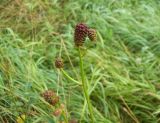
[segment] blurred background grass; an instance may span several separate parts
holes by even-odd
[[[57,119],[53,116],[52,111],[46,103],[41,99],[40,95],[45,89],[54,89],[60,97],[62,102],[66,105],[70,118],[81,119],[81,123],[88,123],[89,119],[86,111],[82,111],[85,107],[83,95],[81,87],[70,81],[64,77],[55,69],[54,64],[55,57],[61,54],[65,63],[65,70],[75,79],[80,80],[78,65],[78,55],[73,42],[73,34],[75,25],[81,21],[96,29],[98,33],[98,37],[96,45],[92,45],[86,44],[88,48],[84,57],[85,61],[85,70],[89,81],[92,86],[91,100],[94,107],[94,113],[97,123],[160,123],[160,32],[160,0],[69,0],[0,0],[0,89],[0,121],[3,123],[9,122],[10,123],[15,122],[17,117],[22,114],[26,115],[25,121],[29,123],[54,122],[58,122]],[[39,113],[34,114],[33,109]]]

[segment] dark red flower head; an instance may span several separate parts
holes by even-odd
[[[96,34],[96,30],[94,29],[89,29],[88,32],[88,36],[91,41],[96,41],[97,35]]]
[[[64,64],[63,61],[64,60],[60,58],[56,58],[55,63],[56,68],[63,68]]]
[[[59,102],[59,96],[57,96],[55,92],[51,90],[46,90],[46,91],[41,94],[41,95],[45,100],[45,101],[54,106],[55,105]]]
[[[87,25],[86,25],[82,23],[78,24],[77,24],[75,28],[74,39],[75,45],[79,47],[80,46],[82,46],[88,34],[88,29]]]

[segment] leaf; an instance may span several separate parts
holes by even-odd
[[[16,121],[18,122],[16,123],[24,123],[25,119],[25,115],[23,114],[24,115],[18,116]]]

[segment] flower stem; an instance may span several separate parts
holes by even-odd
[[[80,86],[81,84],[81,83],[71,77],[62,69],[61,70],[62,72],[65,76],[67,78],[75,83],[79,84]]]
[[[68,119],[66,114],[67,113],[63,111],[63,115],[64,117],[65,123],[68,123]]]
[[[80,72],[81,74],[82,84],[84,95],[86,99],[87,102],[90,115],[90,116],[92,123],[94,122],[94,118],[93,113],[92,106],[90,102],[90,98],[88,93],[87,84],[85,81],[85,77],[83,63],[81,52],[81,50],[82,49],[78,48],[79,55],[80,65]]]

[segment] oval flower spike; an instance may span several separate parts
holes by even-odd
[[[86,24],[80,23],[76,25],[74,35],[74,41],[76,46],[79,47],[79,46],[83,46],[83,44],[87,36],[88,32],[88,28]]]
[[[56,58],[55,63],[56,68],[63,68],[64,64],[62,59],[60,58]]]
[[[88,32],[88,36],[91,41],[96,41],[97,36],[96,31],[95,29],[89,29]]]
[[[53,106],[55,106],[59,101],[59,96],[57,96],[55,92],[51,90],[45,90],[47,91],[43,92],[41,96],[45,99],[45,101],[52,105]]]
[[[61,115],[62,113],[62,109],[61,108],[57,108],[53,113],[53,115],[57,117]]]

